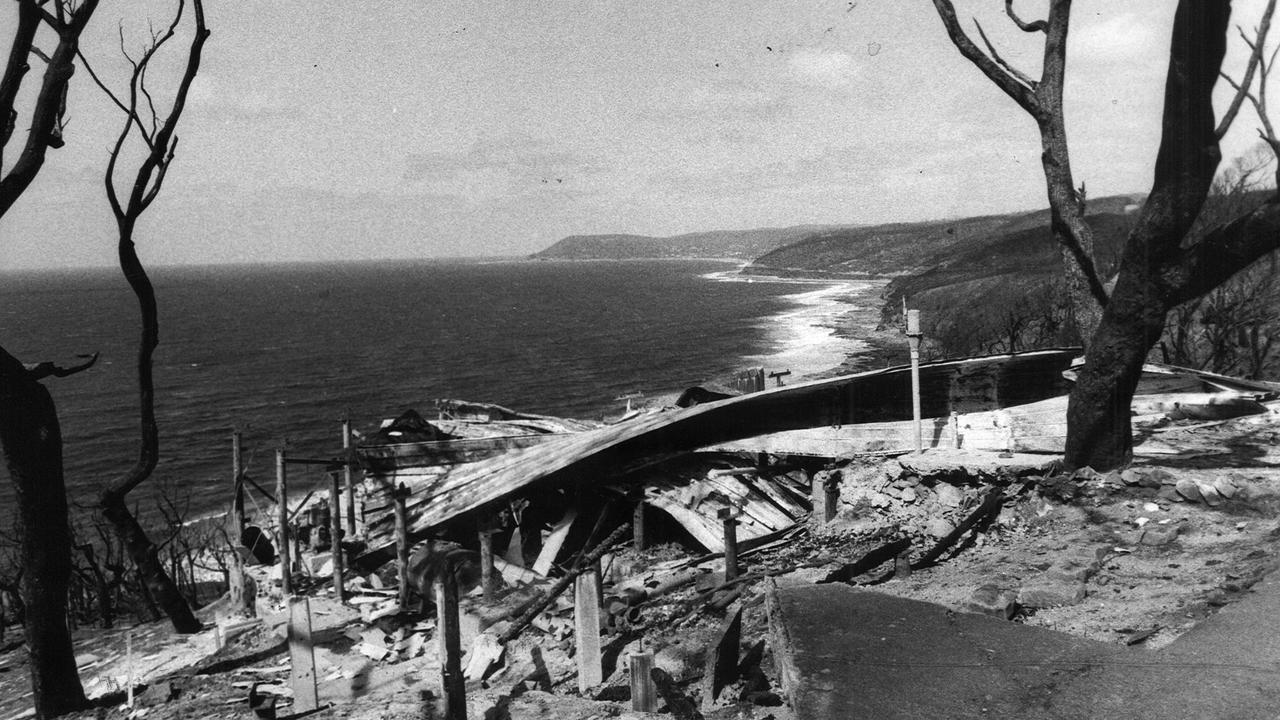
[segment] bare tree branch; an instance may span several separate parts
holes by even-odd
[[[67,86],[74,71],[74,62],[81,33],[98,6],[98,0],[84,0],[58,29],[58,43],[52,53],[34,104],[29,134],[23,148],[9,172],[0,179],[0,217],[8,211],[34,179],[43,164],[47,149],[60,140],[57,134]],[[19,22],[4,74],[0,81],[0,122],[4,123],[4,141],[11,139],[12,132],[9,128],[15,116],[14,103],[23,77],[29,68],[26,61],[39,23],[42,19],[40,6],[32,0],[18,0]]]
[[[1039,20],[1028,23],[1020,19],[1013,9],[1013,0],[1005,0],[1005,10],[1007,15],[1015,24],[1020,29],[1025,32],[1031,33],[1036,32],[1048,32],[1048,23],[1043,20]]]
[[[1241,36],[1252,50],[1241,82],[1237,84],[1224,73],[1220,73],[1237,91],[1214,132],[1220,140],[1232,125],[1244,100],[1249,96],[1249,89],[1253,82],[1254,75],[1261,61],[1276,3],[1276,0],[1269,0],[1256,31],[1256,41],[1250,40],[1241,28],[1237,28]],[[1265,88],[1265,73],[1261,84]]]
[[[979,21],[975,18],[974,23],[978,32],[986,47],[992,59],[1001,67],[1018,81],[1034,92],[1038,83],[1028,76],[1015,68],[1004,59],[990,41],[983,29]]]
[[[29,364],[25,366],[33,379],[38,380],[48,377],[64,378],[86,370],[93,366],[99,358],[99,353],[95,352],[91,355],[77,355],[84,361],[71,366],[60,366],[50,361],[46,361],[36,364]]]
[[[951,0],[932,0],[950,38],[957,49],[1003,91],[1029,113],[1034,116],[1038,116],[1040,109],[1035,93],[1015,77],[1007,72],[1001,65],[978,48],[964,31],[958,20]]]

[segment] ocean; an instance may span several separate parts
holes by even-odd
[[[636,392],[658,398],[750,366],[793,371],[789,381],[826,372],[862,349],[858,342],[832,332],[839,323],[866,319],[871,285],[854,281],[801,281],[739,276],[731,263],[712,261],[557,262],[557,261],[431,261],[245,267],[158,268],[151,271],[160,309],[161,343],[154,363],[162,454],[153,481],[136,491],[135,500],[145,507],[162,484],[189,496],[191,517],[224,508],[230,487],[232,430],[243,432],[248,472],[263,481],[273,480],[274,448],[286,442],[292,454],[333,458],[341,448],[341,419],[348,416],[356,430],[366,431],[410,408],[423,409],[435,397],[490,402],[527,412],[596,419],[623,410],[619,395]],[[135,300],[117,270],[0,274],[0,343],[23,361],[73,362],[77,354],[101,352],[97,366],[76,376],[46,381],[57,403],[64,436],[66,476],[73,504],[91,504],[97,488],[131,466],[137,450],[137,404],[133,371],[138,329]],[[0,505],[13,507],[12,486],[0,468]],[[296,482],[320,481],[319,471],[295,471]]]

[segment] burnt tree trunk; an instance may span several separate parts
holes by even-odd
[[[194,633],[202,630],[202,625],[159,560],[158,550],[128,508],[125,495],[106,491],[100,501],[101,511],[125,546],[126,551],[133,562],[148,594],[170,620],[175,630],[181,633]]]
[[[154,289],[137,255],[132,238],[133,222],[126,218],[119,221],[119,239],[118,250],[121,268],[138,301],[141,318],[141,328],[136,368],[138,380],[140,413],[139,424],[140,437],[138,458],[133,468],[123,477],[102,492],[99,503],[100,510],[124,545],[126,552],[134,564],[149,594],[181,634],[201,631],[202,626],[159,559],[158,550],[127,506],[126,498],[129,492],[150,477],[158,460],[159,434],[154,407],[153,357],[159,336],[157,307]]]
[[[23,565],[20,594],[25,610],[24,622],[30,657],[30,668],[36,715],[41,718],[54,717],[88,706],[78,674],[67,618],[72,546],[62,462],[62,440],[54,403],[47,389],[33,378],[22,364],[0,347],[0,445],[16,492],[21,561]]]
[[[1068,433],[1065,457],[1070,468],[1087,466],[1102,470],[1110,470],[1127,464],[1132,458],[1132,435],[1130,405],[1148,353],[1161,336],[1169,308],[1163,296],[1150,280],[1132,272],[1122,272],[1087,351],[1085,366],[1081,367],[1068,403]]]

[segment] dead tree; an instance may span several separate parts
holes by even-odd
[[[20,583],[36,717],[54,717],[87,705],[76,667],[67,620],[68,589],[72,570],[72,542],[63,472],[61,433],[55,406],[41,379],[71,373],[46,362],[29,368],[0,346],[0,444],[16,493],[20,539],[19,556],[24,569]],[[80,38],[95,12],[99,1],[17,0],[16,23],[4,33],[12,38],[0,83],[0,219],[15,204],[42,169],[48,149],[61,147],[68,85],[72,76]],[[34,57],[45,63],[42,79],[31,105],[25,140],[19,131],[19,94]],[[52,36],[53,51],[41,50],[42,27]],[[6,152],[12,144],[17,155],[6,168]]]
[[[935,6],[956,48],[1036,121],[1041,140],[1041,160],[1046,182],[1051,219],[1051,230],[1063,253],[1064,272],[1072,304],[1074,320],[1082,338],[1088,338],[1089,331],[1097,325],[1102,309],[1107,303],[1107,294],[1099,268],[1095,265],[1093,231],[1085,219],[1086,201],[1083,183],[1077,188],[1071,167],[1063,109],[1063,91],[1066,63],[1065,51],[1069,26],[1070,0],[1055,0],[1051,2],[1047,20],[1025,22],[1013,11],[1012,0],[1006,0],[1006,14],[1024,32],[1045,34],[1041,78],[1035,79],[1015,68],[1000,55],[975,19],[975,27],[987,50],[980,49],[962,28],[950,0],[934,0]]]
[[[160,561],[158,550],[125,503],[128,494],[151,476],[159,456],[159,434],[154,402],[153,357],[160,336],[155,290],[136,251],[134,236],[137,221],[155,199],[173,162],[178,139],[176,131],[191,85],[198,73],[203,46],[210,33],[206,26],[202,0],[192,0],[193,27],[185,68],[174,94],[169,114],[161,119],[145,78],[155,55],[174,37],[185,15],[186,0],[179,0],[175,17],[163,33],[153,34],[148,45],[136,60],[129,54],[121,32],[121,50],[132,68],[127,95],[123,99],[112,92],[85,63],[94,80],[124,113],[123,127],[113,147],[104,176],[106,193],[117,224],[119,265],[138,302],[141,328],[136,367],[139,402],[139,452],[134,466],[100,493],[99,508],[121,539],[151,594],[179,632],[189,633],[201,630],[201,625]],[[146,149],[123,199],[116,189],[116,170],[130,141],[141,141]]]
[[[1233,122],[1262,65],[1266,34],[1275,2],[1269,2],[1238,92],[1222,118],[1215,121],[1211,95],[1225,54],[1230,4],[1212,0],[1180,0],[1176,10],[1165,91],[1162,134],[1151,191],[1126,242],[1110,297],[1106,295],[1083,234],[1071,228],[1077,219],[1083,221],[1083,200],[1072,190],[1060,101],[1071,0],[1051,0],[1047,20],[1023,21],[1006,0],[1006,14],[1022,31],[1046,34],[1043,77],[1037,82],[1014,68],[986,41],[987,53],[979,49],[961,28],[950,0],[933,1],[956,48],[1034,117],[1041,128],[1044,169],[1056,226],[1061,218],[1069,235],[1055,234],[1074,258],[1095,299],[1105,306],[1096,325],[1080,328],[1087,338],[1086,362],[1069,399],[1066,465],[1107,470],[1126,464],[1133,454],[1129,408],[1146,356],[1160,337],[1170,310],[1204,294],[1280,246],[1280,198],[1274,197],[1256,209],[1193,238],[1190,233],[1210,190],[1220,159],[1219,140]]]

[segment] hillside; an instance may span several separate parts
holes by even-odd
[[[697,232],[667,237],[658,237],[624,234],[580,235],[566,237],[531,257],[537,259],[612,260],[651,258],[674,258],[719,257],[749,260],[812,235],[846,228],[842,226],[803,225],[784,228],[770,228]]]
[[[1003,270],[1025,272],[1029,264],[1050,266],[1057,261],[1058,252],[1049,233],[1049,211],[1042,210],[1033,212],[913,223],[902,223],[839,229],[817,232],[797,242],[775,249],[756,258],[746,271],[773,274],[780,271],[827,272],[901,276],[943,272],[945,276],[976,272],[991,276]],[[1110,229],[1126,214],[1125,209],[1136,201],[1130,196],[1113,196],[1089,201],[1090,222]]]

